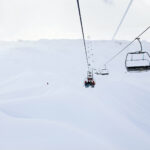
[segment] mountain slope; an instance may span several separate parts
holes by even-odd
[[[110,70],[110,76],[95,76],[96,86],[94,89],[85,89],[83,83],[86,76],[86,64],[82,41],[78,40],[41,40],[36,42],[1,42],[0,51],[0,66],[1,70],[0,79],[0,140],[0,149],[5,150],[35,150],[47,150],[51,149],[56,150],[90,150],[92,149],[97,150],[101,149],[108,150],[148,150],[150,146],[150,103],[149,86],[150,82],[149,78],[150,72],[138,73],[127,73],[124,66],[124,60],[127,51],[122,54],[108,66]],[[94,56],[90,58],[95,68],[99,68],[108,59],[129,42],[125,41],[111,42],[113,41],[93,41],[93,52]],[[150,43],[144,42],[143,46],[145,50],[149,50]],[[136,43],[127,50],[138,50]]]

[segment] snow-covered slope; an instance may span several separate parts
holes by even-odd
[[[138,73],[127,73],[124,66],[124,61],[127,51],[123,53],[109,65],[110,75],[106,77],[102,76],[95,76],[96,86],[94,89],[85,89],[83,85],[84,78],[86,77],[86,65],[83,47],[81,40],[42,40],[35,42],[26,41],[14,42],[1,42],[0,45],[0,149],[4,150],[89,150],[149,150],[150,148],[150,87],[150,79],[149,81],[150,72]],[[101,67],[103,63],[129,42],[121,41],[116,42],[108,41],[93,41],[93,64],[95,68]],[[136,43],[127,50],[131,51],[138,50],[139,45]],[[150,51],[150,43],[144,41],[144,50]]]

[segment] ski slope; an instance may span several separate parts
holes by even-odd
[[[110,72],[109,76],[95,76],[96,84],[95,88],[85,89],[83,85],[87,70],[82,40],[40,40],[38,41],[1,42],[0,43],[0,150],[149,150],[150,148],[150,87],[149,89],[150,82],[149,78],[150,72],[136,73],[127,73],[124,66],[125,56],[128,51],[134,51],[139,49],[138,42],[134,44],[112,62],[108,67]],[[94,56],[89,59],[93,59],[93,64],[94,68],[101,68],[105,62],[128,43],[128,41],[93,41],[89,49],[93,48],[93,52]],[[142,48],[150,52],[150,43],[145,41]]]

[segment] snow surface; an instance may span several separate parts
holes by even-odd
[[[127,73],[124,66],[125,58],[127,51],[123,53],[109,65],[110,76],[95,76],[96,84],[95,88],[84,89],[83,83],[86,76],[86,64],[82,40],[41,40],[39,41],[0,42],[0,47],[0,150],[149,150],[150,148],[150,87],[150,72],[136,73]],[[128,41],[92,41],[93,55],[92,61],[95,68],[99,68],[113,55],[126,45]],[[136,43],[127,50],[132,51],[139,50],[139,45]],[[144,41],[144,50],[150,51],[150,43]]]

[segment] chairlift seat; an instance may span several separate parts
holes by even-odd
[[[139,72],[146,71],[150,70],[150,56],[148,52],[138,51],[136,52],[131,52],[127,54],[125,62],[125,66],[128,72],[136,71]]]
[[[131,71],[149,71],[150,69],[150,65],[146,66],[137,66],[125,67],[128,69],[126,70],[130,72]]]
[[[109,75],[109,73],[107,69],[102,69],[100,73],[102,75]]]

